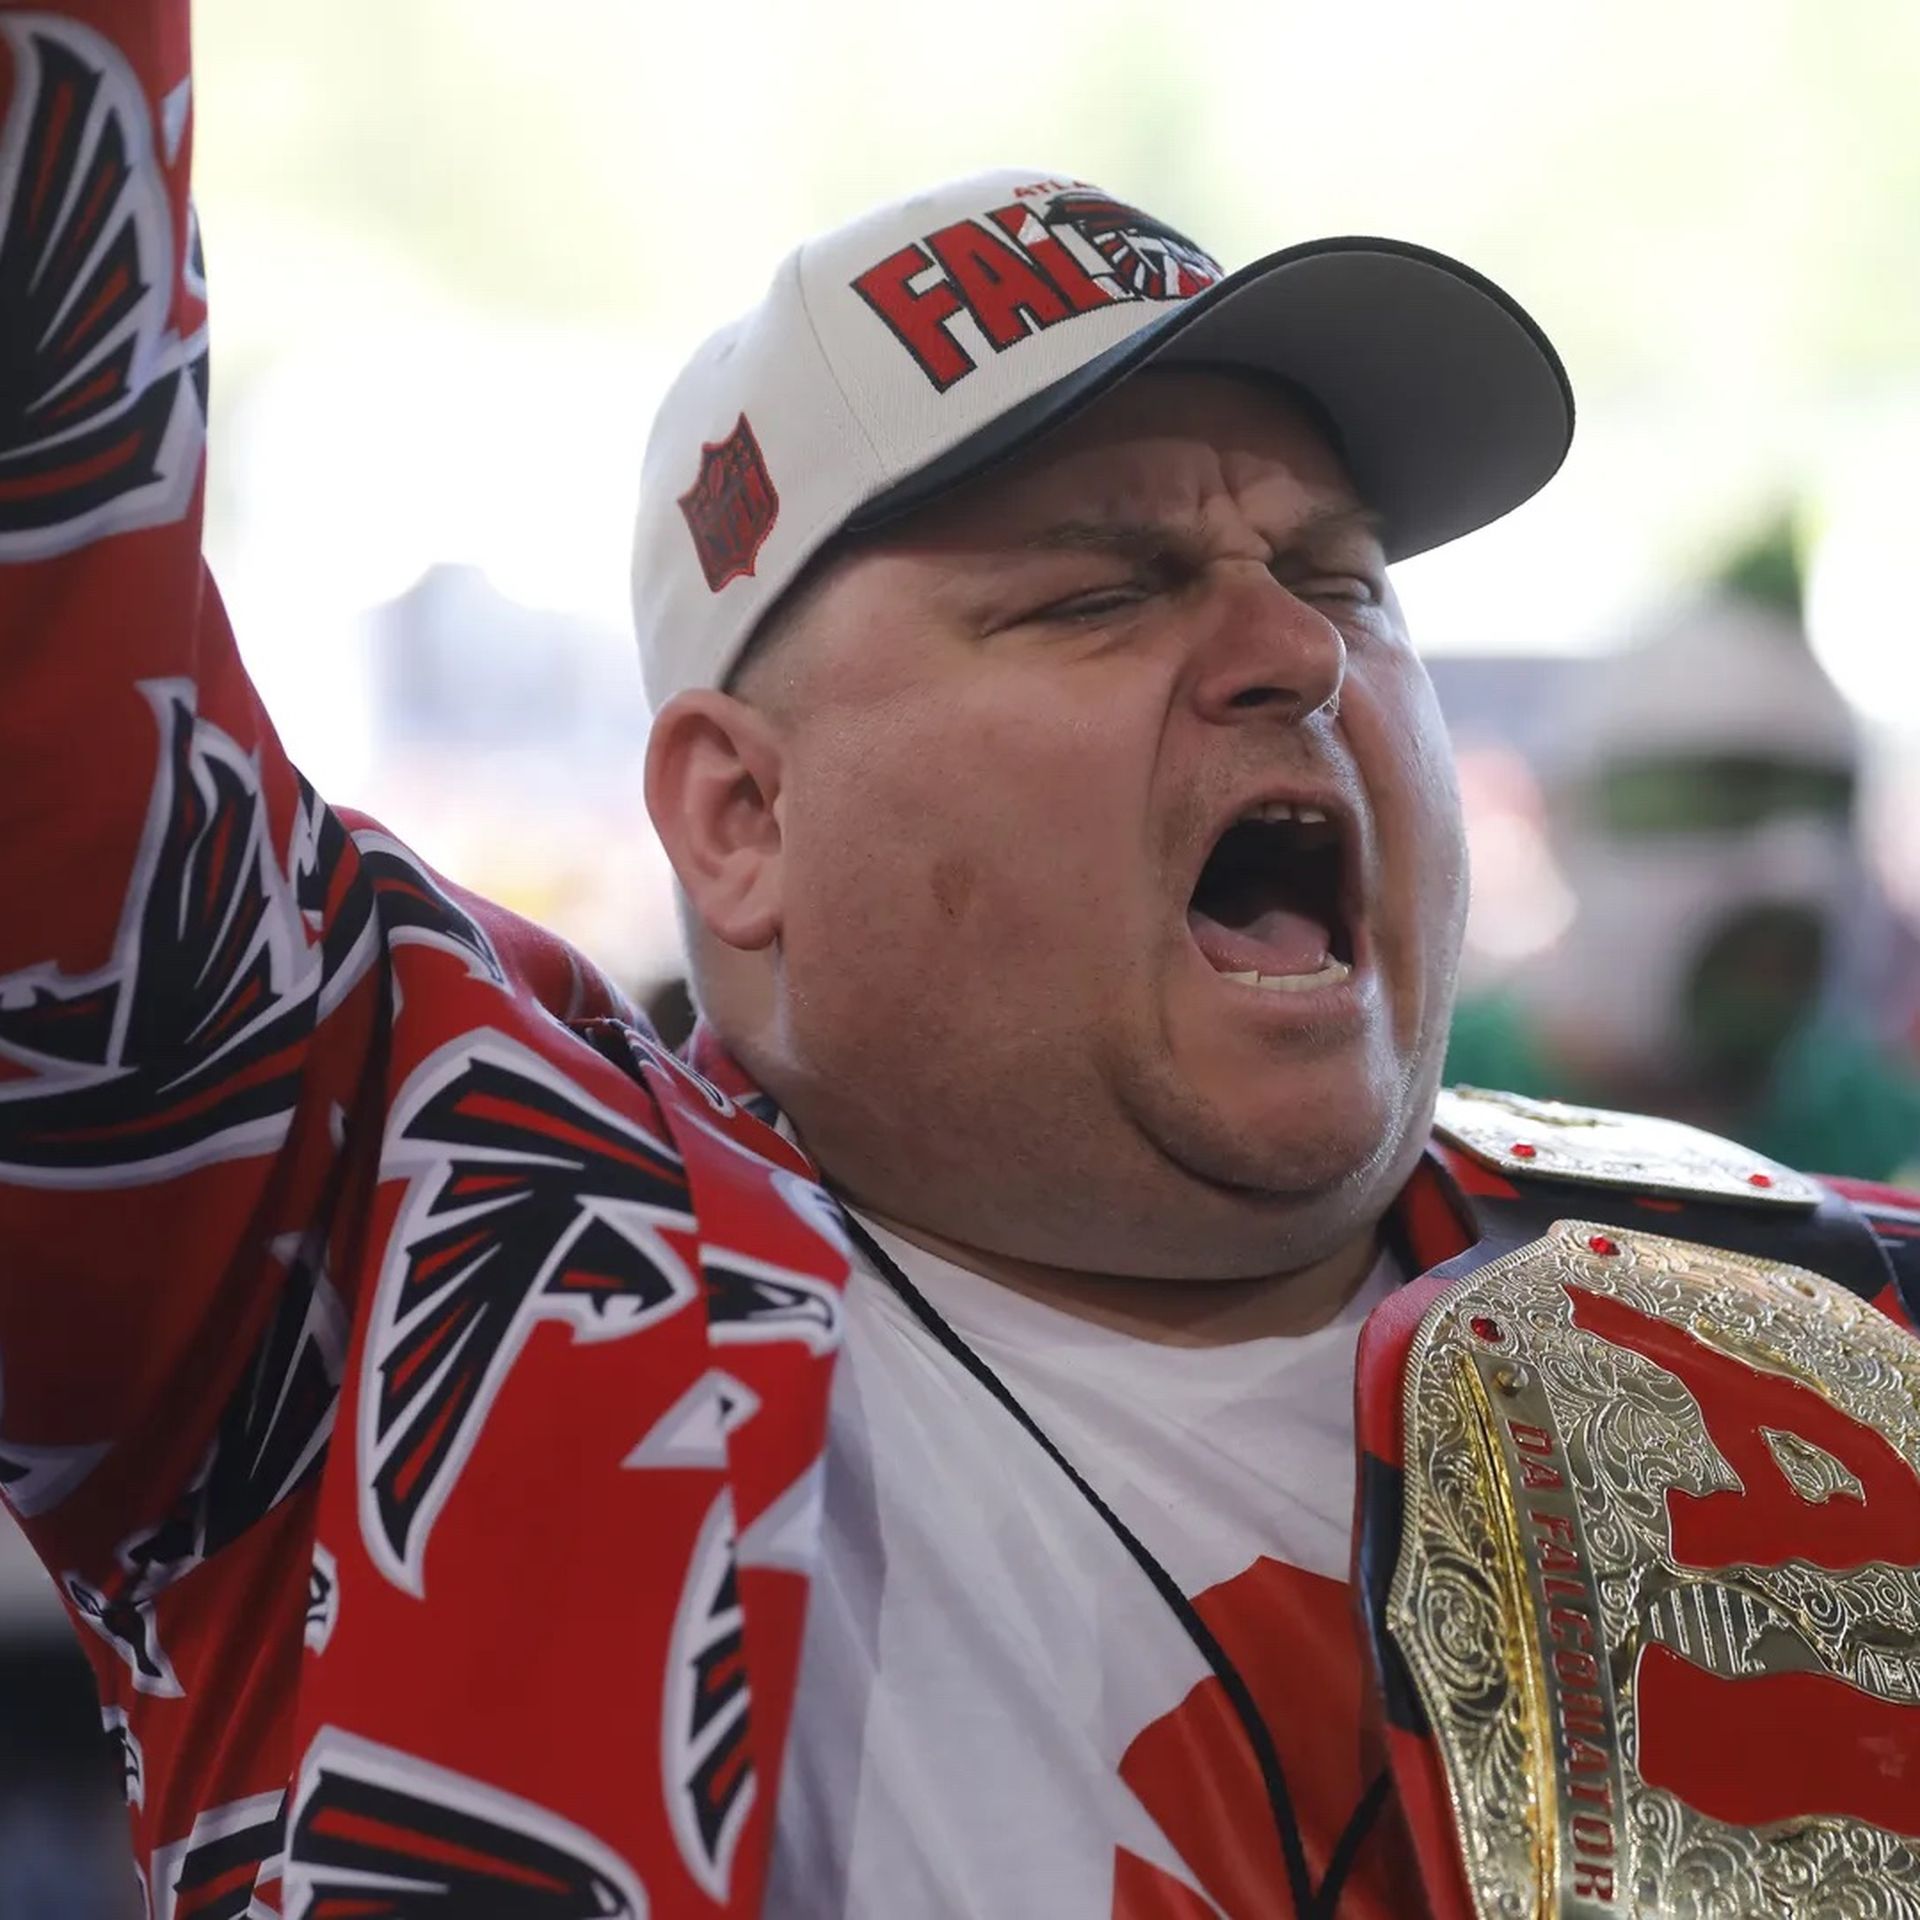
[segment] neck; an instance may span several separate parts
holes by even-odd
[[[1373,1228],[1323,1259],[1298,1269],[1226,1281],[1163,1280],[1098,1274],[1044,1265],[970,1247],[862,1205],[863,1214],[912,1245],[1057,1310],[1128,1335],[1164,1345],[1192,1347],[1223,1346],[1261,1337],[1302,1335],[1327,1324],[1346,1305],[1371,1270],[1380,1248]]]

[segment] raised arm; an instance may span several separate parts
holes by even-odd
[[[223,1687],[212,1637],[168,1597],[199,1563],[224,1552],[272,1552],[261,1523],[306,1495],[333,1416],[350,1312],[328,1246],[356,1172],[352,1119],[369,1086],[380,1007],[373,883],[346,830],[289,766],[245,676],[199,548],[208,366],[202,266],[186,190],[193,110],[183,0],[78,0],[61,12],[0,10],[0,918],[0,1493],[28,1531],[83,1625],[107,1694],[156,1704]]]

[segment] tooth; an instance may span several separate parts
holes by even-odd
[[[1326,813],[1321,808],[1310,806],[1301,806],[1297,811],[1297,818],[1303,823],[1323,823],[1327,817]]]
[[[1246,984],[1255,984],[1259,982],[1261,977],[1256,970],[1251,969],[1243,971],[1222,973],[1221,977]]]
[[[1295,811],[1290,804],[1282,801],[1273,801],[1257,806],[1250,817],[1262,821],[1273,821],[1290,820],[1295,817]]]
[[[1314,973],[1279,976],[1257,975],[1255,984],[1264,989],[1282,992],[1301,992],[1342,983],[1350,978],[1352,969],[1349,963],[1331,959]]]

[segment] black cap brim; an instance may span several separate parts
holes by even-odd
[[[1304,389],[1325,409],[1362,500],[1381,516],[1387,557],[1402,560],[1487,524],[1527,500],[1559,469],[1571,442],[1575,406],[1563,364],[1541,329],[1503,289],[1446,255],[1397,241],[1363,237],[1320,240],[1275,253],[1227,277],[1020,403],[862,506],[845,524],[850,532],[878,528],[1005,461],[1145,365],[1223,367],[1272,375]]]

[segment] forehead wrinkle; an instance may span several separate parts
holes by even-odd
[[[1023,551],[1051,552],[1058,551],[1104,554],[1146,563],[1192,558],[1205,547],[1205,531],[1198,522],[1156,521],[1089,517],[1064,520],[1025,536],[1018,543]]]
[[[1080,517],[1058,522],[1025,536],[1017,543],[1022,551],[1102,553],[1146,564],[1205,558],[1210,541],[1203,521],[1144,521],[1121,518]],[[1356,531],[1377,540],[1383,531],[1383,515],[1355,502],[1326,501],[1308,508],[1282,537],[1267,540],[1271,557],[1293,552],[1330,538]]]

